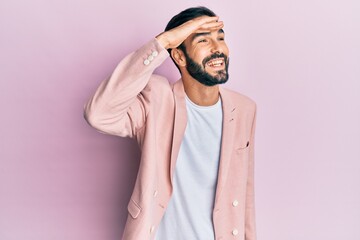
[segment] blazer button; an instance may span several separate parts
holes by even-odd
[[[150,61],[152,61],[154,58],[154,56],[150,55],[149,55],[147,59]]]
[[[143,63],[145,65],[149,65],[150,63],[151,62],[147,59],[145,59]]]
[[[232,204],[234,207],[238,206],[238,202],[239,201],[235,200],[232,202]]]
[[[158,191],[156,189],[153,194],[154,198],[155,197],[158,195]]]
[[[153,57],[155,57],[159,54],[158,53],[157,51],[153,51],[152,54]]]
[[[232,235],[236,236],[238,234],[238,230],[237,229],[233,229],[232,234]]]
[[[151,234],[154,230],[156,228],[153,226],[151,226],[150,231]]]

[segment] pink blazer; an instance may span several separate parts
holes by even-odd
[[[141,148],[142,154],[138,175],[132,195],[128,205],[128,216],[122,240],[137,240],[154,239],[155,233],[167,206],[172,193],[172,177],[187,121],[184,88],[181,80],[171,85],[166,78],[152,73],[169,55],[167,51],[153,39],[136,51],[125,57],[117,66],[110,77],[102,82],[92,97],[84,107],[84,116],[88,123],[100,132],[125,137],[130,137],[136,139]],[[224,88],[220,87],[220,92],[223,108],[223,127],[221,153],[215,201],[213,212],[213,221],[216,240],[229,240],[233,239],[250,240],[256,240],[254,197],[254,137],[256,113],[256,104],[246,96]]]

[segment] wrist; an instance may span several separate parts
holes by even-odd
[[[162,33],[155,37],[156,38],[158,42],[163,48],[168,49],[168,40],[166,39],[165,32]]]

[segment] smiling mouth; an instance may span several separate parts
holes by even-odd
[[[225,63],[224,58],[215,58],[217,59],[213,59],[207,62],[206,65],[212,68],[221,68],[223,67]]]

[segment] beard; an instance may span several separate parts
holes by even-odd
[[[194,61],[194,60],[190,58],[185,49],[184,53],[186,60],[186,64],[187,62],[186,68],[190,75],[199,82],[207,86],[213,86],[219,84],[223,84],[227,81],[229,77],[228,70],[229,62],[228,57],[224,54],[215,53],[206,58],[202,61],[202,66]],[[216,75],[213,76],[208,73],[205,69],[205,64],[209,61],[218,58],[222,58],[224,59],[225,69],[217,71]]]

